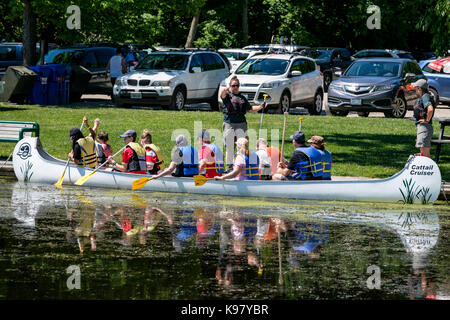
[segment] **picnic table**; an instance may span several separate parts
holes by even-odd
[[[436,150],[435,157],[434,161],[437,163],[439,159],[440,154],[442,145],[445,144],[450,144],[450,135],[444,135],[444,133],[445,127],[450,125],[450,118],[434,118],[433,121],[438,121],[441,125],[440,131],[438,137],[438,139],[432,139],[431,141],[432,145],[437,145]]]

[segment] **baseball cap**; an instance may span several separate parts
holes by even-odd
[[[415,82],[411,84],[414,87],[419,87],[425,89],[429,88],[428,87],[428,85],[427,80],[423,79],[420,79]]]
[[[319,146],[325,145],[324,138],[320,136],[312,136],[308,141],[308,143],[313,144],[315,144]]]
[[[289,137],[294,140],[298,143],[300,143],[300,144],[305,142],[305,137],[304,133],[300,131],[297,131],[292,135]]]
[[[130,129],[131,130],[127,130],[124,134],[120,135],[121,138],[127,137],[131,137],[136,138],[137,135],[135,131]]]
[[[205,141],[210,141],[210,135],[208,131],[204,129],[199,133],[198,137]]]
[[[69,140],[70,140],[75,137],[75,138],[77,137],[81,137],[83,136],[81,130],[79,128],[73,127],[75,128],[70,129],[69,134]]]

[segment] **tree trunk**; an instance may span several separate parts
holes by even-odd
[[[24,4],[23,19],[23,65],[35,65],[36,49],[36,18],[33,11],[32,6],[31,0],[23,0]]]
[[[200,13],[200,9],[198,9],[192,20],[192,21],[189,33],[185,46],[185,48],[189,48],[193,47],[193,44],[197,28],[199,21]]]
[[[249,34],[248,25],[248,0],[243,0],[242,20],[242,28],[243,40],[243,44],[245,47],[248,43],[248,32]]]

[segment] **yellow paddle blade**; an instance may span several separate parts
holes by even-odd
[[[53,185],[56,187],[62,189],[62,184],[65,172],[65,170],[62,175],[58,181]]]
[[[80,185],[80,186],[84,184],[96,171],[95,169],[93,172],[78,179],[75,183],[75,185]]]
[[[194,175],[194,182],[195,186],[201,186],[206,183],[209,179],[205,177],[202,175]]]
[[[153,179],[154,178],[150,178],[145,177],[138,179],[134,181],[133,180],[132,186],[132,190],[136,190],[141,188],[145,186],[147,182]]]

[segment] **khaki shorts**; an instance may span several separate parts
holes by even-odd
[[[427,123],[425,124],[421,123],[417,124],[417,132],[416,147],[419,148],[423,147],[428,148],[432,147],[431,146],[431,141],[433,133],[433,127],[432,125]]]

